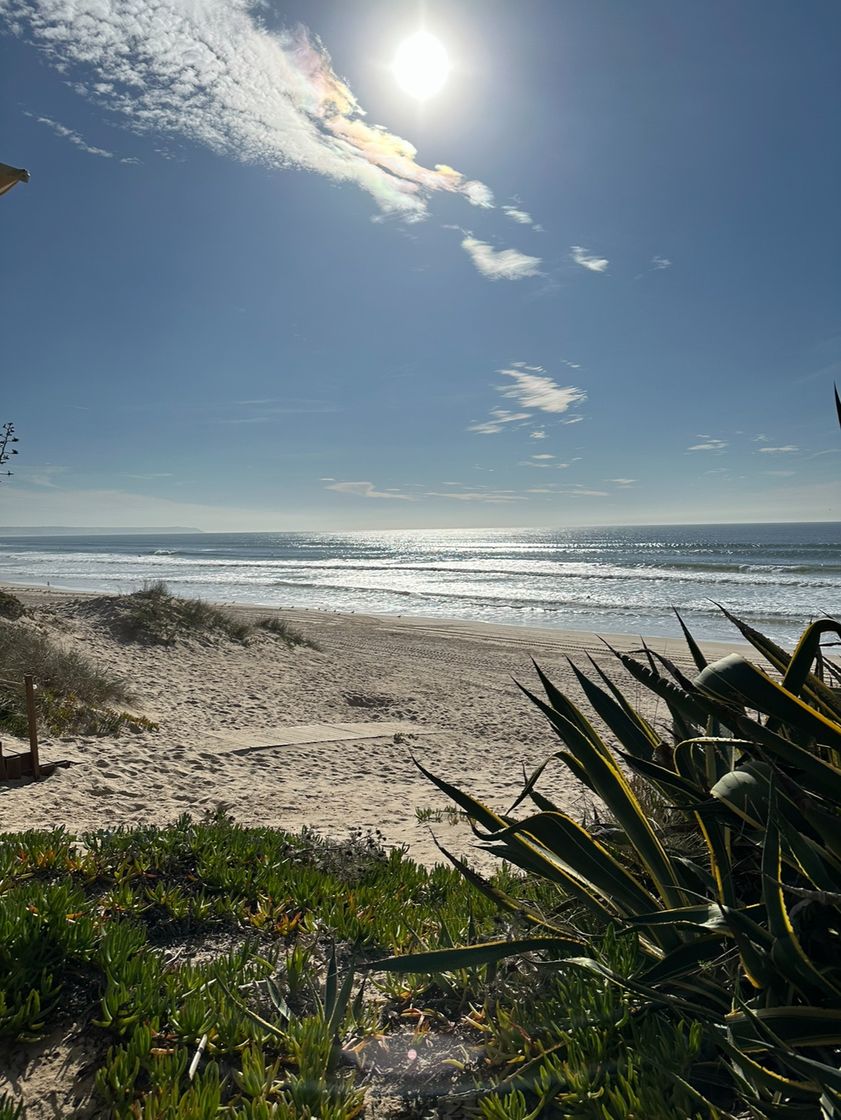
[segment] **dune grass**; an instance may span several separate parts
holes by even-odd
[[[302,632],[277,615],[262,618],[255,624],[258,629],[278,638],[290,647],[303,646],[317,650],[321,647],[312,640],[307,638]]]
[[[178,596],[171,592],[165,582],[157,581],[130,595],[114,600],[113,627],[123,640],[163,645],[173,645],[179,640],[190,638],[207,638],[222,637],[238,643],[245,643],[259,632],[264,632],[282,640],[288,646],[305,646],[319,648],[299,631],[278,616],[268,616],[253,623],[237,617],[229,610],[201,599]]]
[[[22,617],[27,613],[24,604],[18,597],[11,593],[0,589],[0,618],[4,619],[15,620]]]
[[[65,648],[38,630],[21,622],[10,623],[0,620],[0,730],[24,738],[28,732],[23,677],[28,673],[37,680],[36,705],[41,730],[48,734],[63,735],[116,734],[125,729],[151,728],[149,721],[114,707],[132,703],[133,697],[126,683],[96,666],[80,653]]]
[[[116,600],[117,611],[114,620],[114,627],[124,640],[153,644],[172,645],[181,637],[223,636],[238,642],[246,641],[252,628],[235,618],[228,612],[200,599],[174,596],[163,581],[157,581],[130,595]]]

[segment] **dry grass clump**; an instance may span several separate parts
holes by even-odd
[[[149,729],[152,725],[142,717],[114,709],[111,705],[128,703],[133,698],[124,682],[99,669],[79,653],[64,648],[39,631],[19,623],[0,622],[0,729],[16,736],[26,736],[27,724],[23,676],[31,674],[38,684],[36,703],[41,727],[50,734],[116,734],[123,729]]]
[[[303,633],[283,619],[278,616],[270,616],[257,621],[256,627],[280,639],[290,647],[303,646],[314,649],[320,649],[319,645],[306,637]]]
[[[0,589],[0,618],[15,620],[23,616],[27,613],[23,602],[15,595]]]

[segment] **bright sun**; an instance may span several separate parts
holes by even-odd
[[[445,83],[451,67],[446,49],[436,37],[425,31],[419,31],[402,42],[398,47],[392,68],[400,86],[414,97],[423,100],[439,92]]]

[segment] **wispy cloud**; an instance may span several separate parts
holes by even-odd
[[[132,157],[123,158],[116,156],[114,152],[90,144],[76,131],[48,117],[42,116],[37,116],[33,113],[24,110],[24,115],[50,128],[55,134],[69,142],[88,154],[107,159],[115,159],[124,164],[135,164],[139,162],[136,158]]]
[[[543,367],[502,369],[499,373],[513,380],[514,384],[507,388],[500,388],[503,396],[516,399],[522,407],[536,409],[551,413],[564,413],[574,404],[586,400],[586,392],[573,386],[561,386],[544,372],[530,372]]]
[[[664,270],[670,268],[673,262],[669,259],[658,255],[654,255],[651,260],[651,266],[652,270]]]
[[[124,0],[0,0],[6,20],[72,81],[73,88],[124,120],[131,130],[186,138],[241,162],[279,168],[303,168],[342,182],[352,182],[373,196],[381,210],[415,220],[426,215],[426,200],[433,191],[454,192],[480,208],[494,205],[490,188],[443,163],[428,169],[416,161],[416,149],[410,142],[364,120],[364,112],[348,86],[336,75],[325,47],[303,30],[270,30],[253,0],[204,0],[188,4],[178,0],[149,0],[145,3],[129,3]]]
[[[800,450],[798,446],[792,445],[785,445],[781,446],[764,446],[758,449],[759,453],[772,454],[785,454],[798,452]]]
[[[609,264],[608,259],[598,257],[591,254],[584,248],[580,246],[571,246],[570,251],[570,256],[575,263],[591,271],[601,273],[605,271]]]
[[[502,208],[505,214],[511,219],[519,224],[532,225],[533,219],[529,213],[516,207],[505,204]]]
[[[691,446],[687,450],[691,452],[697,452],[718,451],[723,450],[728,447],[728,443],[725,441],[708,437],[698,437],[704,441]]]
[[[545,428],[538,428],[530,432],[529,438],[536,440],[542,440],[548,437]]]
[[[528,255],[514,249],[497,250],[487,243],[470,236],[463,239],[461,244],[471,258],[478,271],[492,280],[506,279],[517,280],[537,275],[541,262],[541,258]]]
[[[573,459],[569,462],[556,462],[554,456],[535,456],[530,459],[521,461],[517,465],[521,467],[526,467],[540,469],[564,470],[569,468]]]
[[[761,433],[756,435],[757,436],[752,437],[752,442],[768,442],[769,438],[767,435]]]
[[[524,496],[514,491],[504,490],[496,491],[480,489],[472,490],[451,490],[443,492],[429,491],[425,496],[429,497],[442,498],[466,502],[481,502],[495,504],[502,504],[526,500]]]
[[[530,419],[530,414],[495,408],[491,412],[489,420],[484,422],[475,422],[468,426],[468,430],[480,434],[490,435],[500,433],[506,424],[523,421]]]
[[[761,473],[767,476],[784,477],[790,477],[796,474],[796,472],[792,470],[766,470]]]
[[[604,480],[607,482],[612,483],[622,487],[628,487],[634,484],[638,480],[631,478],[623,478],[609,478]]]
[[[353,495],[369,499],[399,500],[408,501],[414,500],[409,496],[396,489],[378,490],[371,481],[338,481],[324,487],[329,490],[341,493]]]
[[[67,472],[67,467],[47,463],[39,466],[28,466],[15,471],[18,480],[24,483],[41,488],[54,489],[61,485],[55,481]]]
[[[564,485],[551,485],[528,490],[529,493],[540,493],[579,498],[592,497],[611,497],[610,492],[592,488],[583,484],[566,484]]]

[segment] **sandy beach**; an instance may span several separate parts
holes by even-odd
[[[444,809],[449,802],[418,772],[410,756],[499,809],[507,809],[522,784],[522,767],[531,768],[553,751],[556,741],[545,720],[521,694],[513,678],[534,687],[533,656],[560,687],[580,697],[567,658],[583,666],[590,654],[614,674],[619,667],[596,635],[579,632],[304,611],[281,613],[321,648],[291,647],[264,633],[242,644],[225,639],[188,639],[168,648],[119,641],[104,625],[91,595],[11,587],[33,612],[27,622],[129,682],[139,712],[158,723],[158,730],[109,738],[43,739],[42,758],[72,763],[43,780],[0,783],[0,829],[6,831],[62,825],[75,832],[93,828],[170,822],[183,812],[199,815],[222,808],[238,821],[296,830],[307,824],[327,835],[344,836],[352,829],[379,831],[386,844],[407,844],[415,857],[428,862],[437,858],[428,823],[417,821],[417,809]],[[352,724],[361,737],[241,750],[271,739],[271,730]],[[586,803],[581,789],[560,766],[548,769],[541,787],[569,812],[583,813]],[[435,834],[459,850],[469,843],[465,826],[434,822]],[[684,643],[660,638],[649,643],[692,672]],[[618,648],[638,648],[639,637],[603,634]],[[743,645],[706,643],[710,656],[721,656]],[[241,607],[230,610],[243,618],[266,617],[266,609]],[[639,688],[627,678],[627,696],[639,698]],[[12,751],[21,746],[7,736],[3,744]]]

